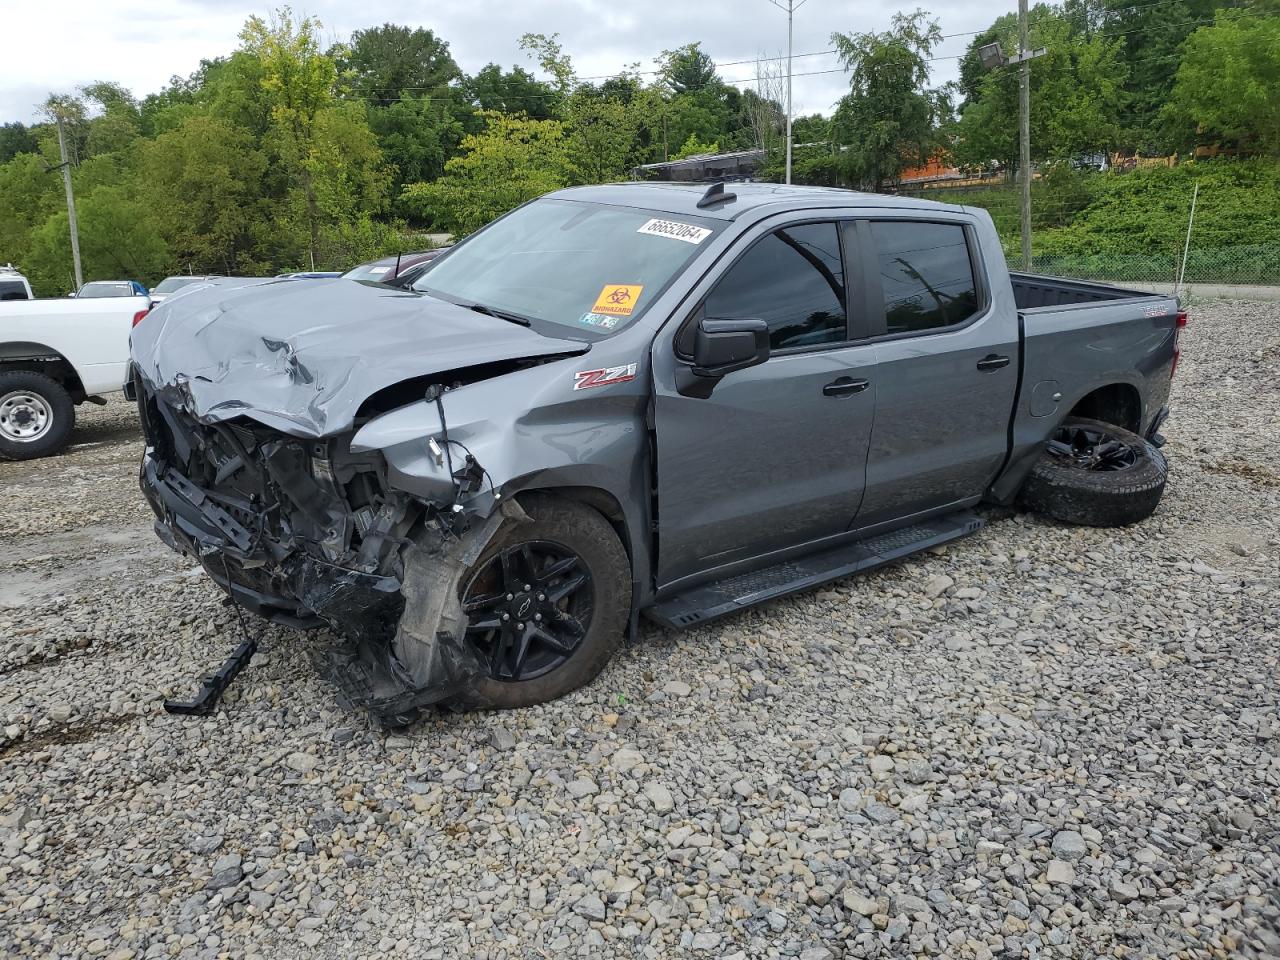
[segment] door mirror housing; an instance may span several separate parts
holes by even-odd
[[[729,373],[765,362],[770,356],[769,330],[766,321],[758,319],[716,319],[702,318],[697,325],[693,346],[693,373],[700,377],[719,379]]]

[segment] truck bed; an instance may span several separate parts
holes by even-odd
[[[1150,292],[1131,290],[1102,283],[1022,273],[1010,273],[1017,309],[1022,310],[1159,296]]]

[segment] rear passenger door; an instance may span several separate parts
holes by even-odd
[[[877,348],[877,405],[866,471],[866,491],[854,525],[861,528],[976,499],[985,491],[1003,462],[1007,448],[1007,431],[1017,384],[1017,314],[993,309],[973,225],[962,220],[893,218],[861,221],[866,273],[871,277],[873,340]]]

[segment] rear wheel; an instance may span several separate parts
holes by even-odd
[[[53,379],[32,371],[17,370],[0,373],[0,457],[12,460],[34,459],[55,453],[67,443],[74,425],[75,417],[74,405],[67,390]]]
[[[485,669],[454,701],[456,706],[507,708],[528,706],[557,698],[594,680],[619,646],[630,609],[630,569],[624,549],[612,527],[596,510],[574,502],[539,496],[523,504],[531,519],[500,532],[462,581],[461,602],[468,621],[466,638]]]
[[[1068,523],[1102,527],[1121,526],[1144,520],[1154,512],[1166,486],[1168,466],[1159,450],[1137,434],[1111,424],[1083,418],[1068,418],[1052,435],[1043,454],[1026,479],[1019,498],[1029,508]]]

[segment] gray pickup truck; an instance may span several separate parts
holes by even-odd
[[[423,704],[510,708],[558,697],[596,677],[641,614],[671,628],[688,626],[901,558],[979,529],[976,504],[1021,502],[1063,521],[1104,525],[1137,522],[1156,509],[1168,470],[1158,449],[1184,317],[1174,299],[1089,283],[1010,274],[988,215],[962,206],[826,189],[753,185],[628,184],[566,189],[517,208],[448,251],[408,291],[346,278],[197,291],[157,307],[133,332],[133,384],[147,440],[140,480],[162,540],[197,559],[240,606],[284,625],[331,628],[321,659],[345,698],[388,724],[407,722]]]

